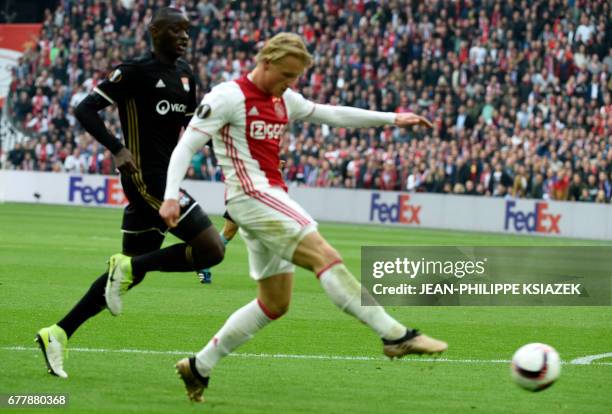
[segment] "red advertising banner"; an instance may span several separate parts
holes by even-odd
[[[34,46],[38,39],[42,25],[43,24],[0,24],[0,48],[23,52],[28,48]]]
[[[17,64],[17,61],[24,51],[35,46],[39,36],[42,24],[0,24],[0,107],[2,107],[4,99],[8,93],[11,80],[11,68]]]

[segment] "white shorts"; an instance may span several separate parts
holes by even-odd
[[[274,188],[259,192],[258,195],[228,201],[227,210],[232,219],[240,228],[240,233],[247,246],[249,261],[250,275],[254,280],[259,280],[282,273],[294,273],[295,267],[291,261],[295,250],[302,239],[308,234],[317,230],[317,224],[310,215],[281,189]]]

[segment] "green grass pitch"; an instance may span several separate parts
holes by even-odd
[[[393,362],[382,358],[380,342],[368,329],[337,310],[325,296],[312,273],[297,271],[291,311],[217,366],[203,405],[190,404],[174,371],[175,361],[201,348],[232,311],[254,298],[256,285],[248,276],[245,246],[238,238],[229,245],[225,261],[213,270],[213,285],[201,285],[194,273],[174,274],[153,273],[126,296],[124,314],[115,318],[105,311],[85,324],[71,339],[69,356],[64,365],[71,378],[64,380],[47,375],[43,359],[33,341],[36,330],[59,320],[83,294],[94,279],[104,271],[106,258],[120,250],[120,210],[114,209],[15,204],[0,204],[0,311],[2,326],[0,341],[0,394],[68,393],[68,409],[0,409],[4,412],[143,413],[492,413],[612,413],[612,357],[589,365],[564,364],[560,381],[546,391],[534,394],[521,390],[511,382],[508,364],[498,360],[508,360],[518,347],[529,342],[546,342],[556,347],[565,362],[581,356],[612,352],[612,307],[397,307],[388,309],[399,320],[449,342],[450,347],[442,362],[415,357]],[[598,244],[586,241],[322,223],[320,228],[324,236],[340,251],[351,271],[359,272],[360,245],[568,245]]]

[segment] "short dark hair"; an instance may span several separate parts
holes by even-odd
[[[167,22],[172,15],[179,14],[183,14],[183,11],[177,8],[169,7],[164,7],[157,10],[152,19],[151,25],[156,26],[162,25]]]

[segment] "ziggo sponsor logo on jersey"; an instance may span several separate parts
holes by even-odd
[[[250,123],[250,136],[255,139],[261,140],[266,139],[280,139],[285,130],[286,124],[278,123],[267,123],[261,120],[255,120]]]
[[[105,178],[101,186],[93,186],[82,183],[84,177],[76,176],[69,177],[69,193],[68,198],[70,202],[81,202],[85,204],[97,204],[122,205],[126,203],[126,200],[119,178]]]
[[[370,221],[377,221],[383,223],[388,222],[392,223],[415,224],[420,224],[420,218],[419,216],[422,206],[420,205],[409,204],[410,196],[405,194],[397,196],[397,203],[391,203],[379,202],[381,194],[377,193],[373,193],[371,197],[370,216]]]

